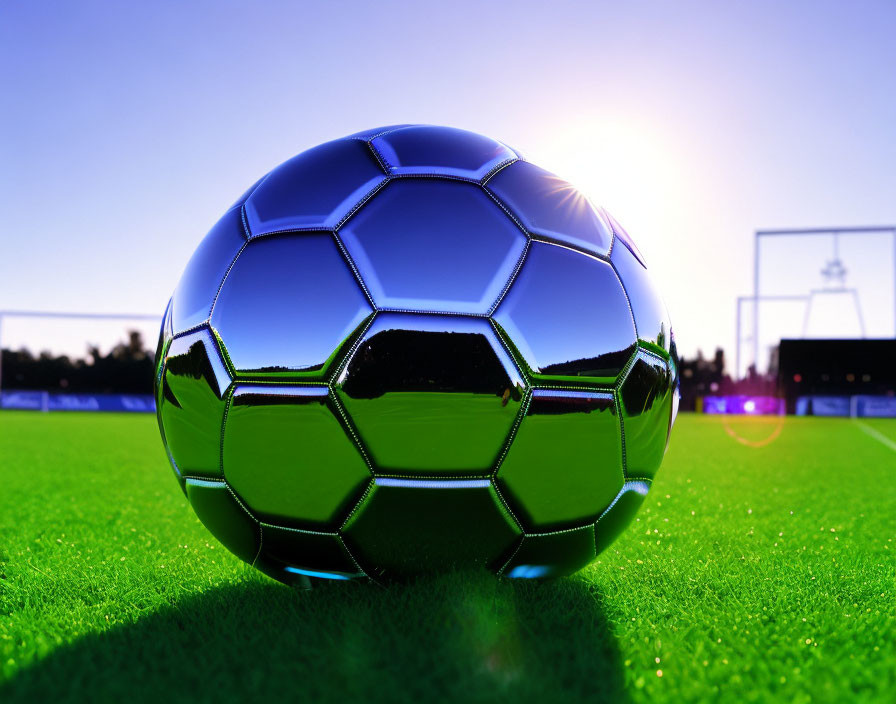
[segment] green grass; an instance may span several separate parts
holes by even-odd
[[[681,416],[666,460],[637,522],[598,561],[574,577],[541,584],[455,574],[385,588],[366,583],[332,584],[296,593],[256,573],[219,547],[192,515],[167,467],[152,416],[0,413],[0,425],[0,702],[108,700],[226,701],[271,699],[317,701],[671,701],[892,701],[896,680],[894,641],[894,535],[896,531],[896,452],[848,419],[802,419],[757,419]],[[896,421],[874,421],[871,425],[883,436],[896,439]]]

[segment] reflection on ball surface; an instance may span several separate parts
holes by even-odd
[[[232,552],[279,580],[394,576],[477,565],[510,577],[541,577],[572,573],[592,560],[633,519],[661,462],[677,408],[677,357],[668,315],[633,241],[606,211],[594,207],[568,183],[530,163],[500,142],[461,129],[408,125],[371,130],[315,147],[274,168],[235,203],[199,244],[168,306],[159,343],[156,386],[159,425],[176,476],[201,521]]]

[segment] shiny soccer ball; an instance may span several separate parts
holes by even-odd
[[[478,565],[513,578],[568,574],[586,565],[622,531],[643,501],[664,454],[677,407],[677,360],[669,317],[633,241],[606,211],[592,206],[575,188],[492,139],[457,129],[418,125],[381,128],[317,146],[273,169],[232,206],[205,237],[188,264],[164,317],[156,372],[157,419],[177,479],[202,522],[230,551],[277,579],[384,577]]]

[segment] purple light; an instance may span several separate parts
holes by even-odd
[[[780,415],[785,413],[784,400],[771,396],[755,396],[731,395],[729,396],[707,396],[703,398],[703,412],[707,414],[737,414],[760,415]]]

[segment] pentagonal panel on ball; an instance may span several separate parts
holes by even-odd
[[[207,327],[175,339],[169,345],[162,374],[158,415],[168,449],[182,476],[220,476],[220,440],[225,405],[224,396],[230,380],[214,339]]]
[[[672,414],[673,398],[673,379],[667,362],[655,354],[640,349],[634,363],[624,379],[620,391],[626,452],[626,473],[628,477],[653,477],[660,465],[666,449]]]
[[[370,193],[385,180],[385,176],[365,142],[358,140],[335,140],[310,149],[276,167],[254,190],[244,204],[250,236],[254,237],[274,232],[302,229],[331,229]]]
[[[340,229],[339,235],[354,261],[379,308],[486,314],[504,288],[525,248],[526,237],[505,213],[477,186],[465,182],[431,179],[410,179],[391,182]]]
[[[258,517],[264,520],[318,529],[334,528],[356,501],[371,476],[362,456],[337,419],[326,386],[281,386],[250,384],[239,384],[234,389],[224,428],[222,461],[225,478]]]
[[[523,224],[529,232],[597,255],[604,255],[609,251],[612,239],[612,230],[584,195],[564,180],[528,162],[519,161],[498,171],[487,183],[487,188],[497,196]]]
[[[229,267],[246,241],[239,210],[234,209],[227,212],[209,232],[201,242],[189,261],[174,294],[172,302],[172,319],[174,332],[179,333],[196,326],[208,320],[215,297]]]
[[[228,488],[224,481],[212,481],[187,477],[185,490],[189,501],[197,516],[206,527],[221,543],[242,560],[252,563],[256,557],[260,543],[260,530],[258,524],[239,503]]]
[[[587,525],[580,528],[541,534],[526,534],[508,562],[501,568],[501,574],[510,578],[542,578],[568,575],[582,568],[595,557],[595,548],[594,525]]]
[[[627,301],[616,274],[607,262],[552,244],[533,242],[523,267],[495,313],[494,317],[535,374],[558,378],[575,379],[585,377],[612,383],[630,358],[636,343],[635,329]]]
[[[624,245],[613,248],[611,260],[617,271],[630,301],[639,339],[646,341],[666,351],[670,349],[671,322],[665,305],[647,270],[629,249]]]
[[[536,532],[580,525],[594,521],[613,499],[623,483],[621,432],[612,392],[593,392],[566,390],[534,389],[528,408],[497,474],[498,484],[504,497],[526,531]]]
[[[342,529],[345,539],[363,567],[378,569],[370,576],[384,576],[463,568],[492,566],[510,547],[521,534],[487,480],[448,480],[434,481],[378,478],[370,492]]]
[[[264,523],[261,525],[263,546],[255,565],[270,576],[287,583],[296,581],[302,577],[309,577],[338,580],[346,580],[364,576],[346,548],[339,534],[302,530]]]
[[[330,233],[298,233],[273,236],[250,242],[236,261],[223,284],[210,320],[221,337],[234,369],[241,374],[319,374],[344,341],[371,312],[372,308]]]
[[[507,146],[497,141],[475,133],[450,127],[427,125],[413,125],[375,137],[371,142],[390,172],[397,175],[423,174],[428,175],[446,175],[479,181],[500,164],[516,159],[517,155]]]
[[[597,209],[610,225],[617,243],[621,243],[630,250],[640,263],[646,268],[646,263],[640,251],[628,233],[610,213],[604,208]]]
[[[649,491],[650,484],[645,481],[627,481],[622,488],[612,503],[600,517],[595,526],[595,548],[598,555],[611,544],[625,529],[631,523]]]
[[[360,342],[336,380],[336,393],[351,417],[377,471],[410,474],[489,474],[516,418],[523,389],[523,380],[485,318],[386,313],[379,314]]]

